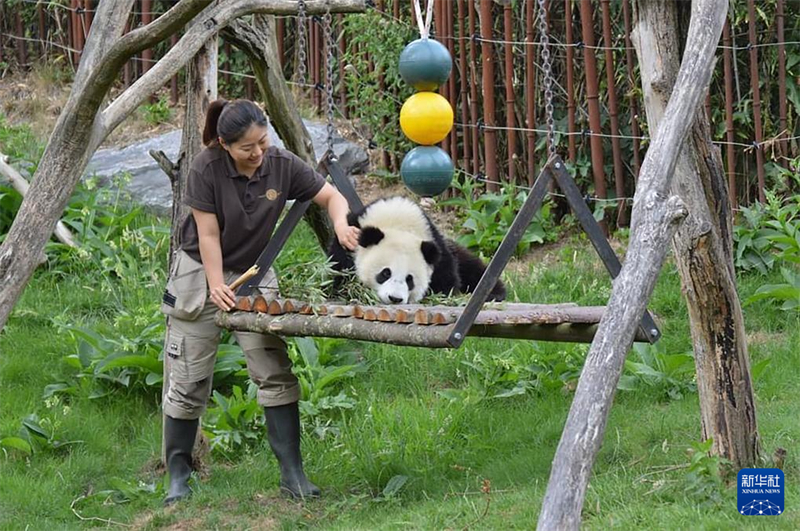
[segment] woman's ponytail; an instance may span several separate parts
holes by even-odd
[[[219,118],[224,108],[229,102],[224,99],[218,99],[212,102],[211,102],[207,110],[205,124],[202,137],[202,141],[205,146],[210,146],[218,142],[218,126]]]

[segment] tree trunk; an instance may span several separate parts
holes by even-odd
[[[191,211],[183,202],[191,162],[202,149],[202,137],[206,111],[211,101],[217,99],[217,56],[218,41],[216,35],[204,45],[187,66],[186,77],[186,108],[183,126],[179,159],[177,163],[176,179],[172,181],[172,227],[169,260],[171,267],[173,251],[180,247],[180,229]]]
[[[680,217],[686,213],[679,197],[670,196],[671,183],[677,160],[694,117],[706,93],[712,72],[715,50],[721,34],[727,8],[727,0],[696,0],[692,4],[692,13],[687,52],[662,121],[657,131],[653,131],[653,140],[646,156],[635,195],[632,215],[631,240],[621,272],[615,280],[608,306],[586,360],[554,460],[537,530],[573,530],[579,528],[582,507],[592,467],[602,441],[610,408],[625,359],[665,258],[668,242]]]
[[[703,440],[713,438],[713,452],[732,461],[736,468],[754,466],[758,455],[759,447],[754,400],[742,311],[737,292],[732,252],[732,218],[720,152],[711,142],[709,122],[704,112],[697,112],[691,132],[678,159],[672,190],[688,207],[689,215],[673,237],[672,245],[688,308],[695,358]],[[637,49],[648,121],[651,131],[658,130],[679,69],[681,36],[685,36],[686,26],[680,24],[677,2],[657,0],[638,0],[638,26],[633,40]]]
[[[68,101],[60,115],[38,167],[29,191],[0,250],[0,331],[4,325],[34,270],[44,246],[93,152],[118,125],[194,56],[208,39],[236,18],[252,13],[293,14],[297,12],[297,3],[290,0],[229,0],[222,2],[207,0],[181,0],[150,24],[121,35],[134,0],[99,2],[95,19]],[[200,24],[194,24],[158,63],[115,99],[100,113],[100,106],[108,99],[108,90],[129,58],[140,51],[152,47],[176,32],[197,16]],[[365,11],[365,0],[331,0],[329,5],[333,13]],[[310,15],[323,13],[327,5],[325,0],[307,0],[306,7]]]
[[[286,147],[313,167],[317,166],[311,138],[304,125],[291,91],[284,77],[278,53],[274,16],[264,15],[256,15],[252,24],[239,19],[223,30],[224,37],[247,55],[256,77],[259,90],[272,124]],[[305,214],[305,220],[310,225],[322,247],[326,248],[333,233],[328,217],[317,205],[312,204]]]

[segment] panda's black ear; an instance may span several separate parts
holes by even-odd
[[[362,229],[359,239],[359,246],[366,248],[378,244],[384,237],[384,233],[379,229],[375,227],[366,227]]]
[[[428,241],[423,241],[421,244],[421,250],[424,257],[427,263],[431,265],[435,265],[439,260],[441,255],[440,251],[438,247],[434,242]]]

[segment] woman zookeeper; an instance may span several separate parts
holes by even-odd
[[[339,241],[352,251],[357,244],[359,230],[347,224],[348,205],[343,196],[310,167],[290,152],[269,145],[267,117],[257,105],[247,100],[218,100],[209,105],[203,137],[205,148],[192,162],[185,199],[192,212],[181,228],[181,248],[176,252],[161,310],[169,316],[165,344],[165,355],[169,377],[163,405],[165,415],[164,438],[170,485],[165,504],[174,502],[191,494],[188,484],[192,469],[192,452],[200,418],[204,411],[211,392],[216,353],[221,331],[214,323],[214,315],[218,308],[228,312],[236,301],[228,284],[253,265],[269,239],[287,200],[313,201],[327,210]],[[304,474],[300,452],[299,387],[283,340],[273,335],[238,331],[235,336],[245,355],[250,378],[258,387],[258,402],[265,410],[268,440],[280,466],[280,490],[296,498],[318,496],[320,491]],[[277,295],[277,280],[271,270],[262,281],[261,292]]]

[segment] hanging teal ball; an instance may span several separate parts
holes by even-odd
[[[406,46],[400,55],[399,70],[404,81],[419,91],[435,91],[448,77],[452,69],[452,59],[449,52],[445,46],[435,40],[429,38],[415,40]]]
[[[407,153],[402,162],[400,170],[401,176],[406,186],[413,192],[420,196],[427,197],[438,195],[447,189],[451,184],[454,172],[454,165],[449,155],[443,150],[436,146],[418,146]]]

